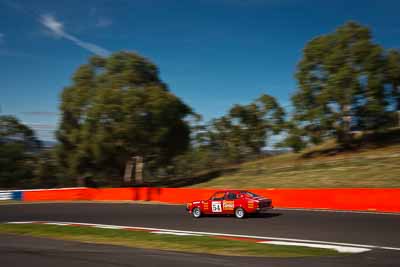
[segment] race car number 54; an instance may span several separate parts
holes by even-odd
[[[221,202],[212,202],[212,212],[222,212],[221,206]]]

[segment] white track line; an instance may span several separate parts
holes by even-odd
[[[169,232],[165,231],[153,231],[150,233],[159,234],[173,235],[182,236],[200,236],[202,235],[187,233],[182,233],[167,231]]]
[[[297,246],[302,246],[306,247],[319,248],[330,249],[335,250],[341,253],[360,253],[369,251],[372,250],[367,248],[353,247],[346,246],[330,245],[319,244],[307,243],[294,242],[280,241],[263,241],[257,243],[271,244],[276,245]]]
[[[27,224],[34,223],[53,224],[55,223],[65,225],[78,225],[94,227],[98,228],[119,229],[131,229],[148,231],[153,232],[161,232],[176,233],[196,235],[215,236],[236,237],[240,238],[261,239],[267,241],[282,241],[302,243],[327,245],[342,246],[354,247],[370,249],[376,249],[391,250],[400,251],[400,247],[394,247],[374,245],[357,244],[351,243],[333,242],[303,239],[285,238],[266,236],[256,236],[250,235],[230,234],[225,233],[205,232],[194,231],[180,230],[171,229],[155,228],[143,227],[131,226],[121,226],[101,224],[84,223],[74,222],[56,222],[34,221],[27,221],[23,222],[6,222],[9,224]]]
[[[55,222],[46,222],[47,225],[55,225],[62,226],[66,226],[71,225],[67,223]]]

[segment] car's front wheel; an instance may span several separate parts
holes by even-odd
[[[236,209],[235,212],[235,217],[240,219],[244,218],[245,214],[245,212],[243,208],[240,207]]]
[[[201,216],[201,212],[200,208],[196,207],[194,208],[193,208],[192,212],[192,216],[195,218],[199,218]]]

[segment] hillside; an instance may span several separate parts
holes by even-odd
[[[193,185],[190,187],[209,188],[332,188],[355,187],[359,188],[400,187],[400,144],[398,140],[400,133],[396,130],[382,136],[372,138],[365,144],[361,144],[359,148],[346,151],[337,151],[335,142],[329,142],[317,147],[312,148],[300,154],[291,153],[268,157],[239,165],[229,171],[223,172],[219,176],[204,182]]]

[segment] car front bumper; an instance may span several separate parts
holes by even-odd
[[[256,212],[260,213],[261,212],[265,212],[273,209],[275,207],[271,206],[268,206],[270,207],[266,207],[258,208],[257,207]]]

